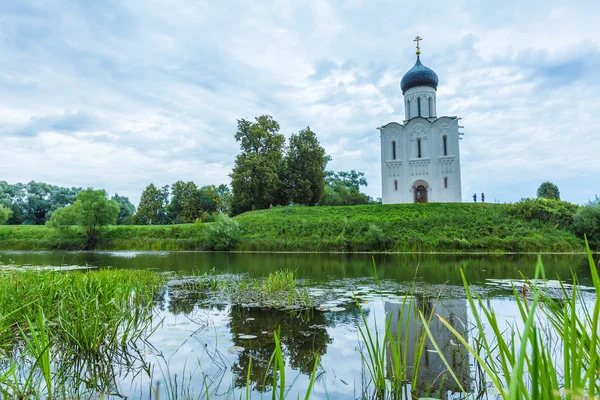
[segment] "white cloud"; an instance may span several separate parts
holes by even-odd
[[[439,74],[438,113],[462,116],[465,134],[462,144],[463,190],[465,201],[473,191],[485,191],[489,198],[510,201],[533,195],[541,180],[555,181],[568,201],[585,202],[600,190],[599,134],[600,31],[589,29],[600,9],[596,2],[503,2],[481,1],[437,2],[355,1],[191,2],[186,0],[118,1],[67,3],[58,0],[10,2],[0,5],[0,161],[1,179],[11,182],[37,180],[63,185],[100,187],[137,199],[147,183],[168,184],[181,179],[206,184],[227,182],[238,148],[233,136],[238,118],[252,118],[264,113],[273,115],[286,135],[310,125],[333,158],[330,168],[337,170],[357,169],[366,172],[371,196],[380,197],[379,134],[375,127],[403,118],[400,78],[414,63],[413,36],[424,36],[422,61]]]

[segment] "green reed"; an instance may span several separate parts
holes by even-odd
[[[366,386],[373,384],[373,393],[369,394],[367,386],[362,388],[363,396],[379,399],[388,398],[392,399],[409,398],[416,393],[418,375],[421,359],[424,349],[426,336],[425,331],[434,313],[429,314],[428,319],[423,321],[423,326],[420,330],[416,343],[409,343],[409,330],[413,319],[417,317],[415,305],[411,300],[412,296],[406,295],[402,302],[400,310],[397,315],[387,315],[383,332],[378,327],[377,319],[374,323],[374,329],[370,328],[361,303],[355,295],[355,299],[363,324],[358,326],[358,330],[363,346],[360,351],[362,362],[368,374],[370,381],[366,382]],[[391,322],[393,318],[397,318],[401,322],[396,333],[392,331]],[[382,292],[374,259],[373,260],[374,276],[380,293]],[[409,365],[407,361],[408,355],[411,351],[415,354],[413,365]],[[412,372],[412,380],[410,380],[410,393],[408,386],[409,381],[408,376],[409,368]]]
[[[18,269],[0,271],[0,354],[8,357],[21,367],[10,367],[0,375],[0,392],[9,397],[53,397],[55,387],[62,388],[64,393],[76,392],[80,384],[93,389],[111,388],[114,378],[114,357],[131,358],[129,347],[151,329],[153,299],[164,282],[164,278],[154,272],[144,271],[112,270],[63,272],[46,270],[32,270]],[[22,373],[28,374],[24,379]]]
[[[527,280],[527,288],[532,291],[531,301],[525,292],[513,286],[512,295],[518,307],[523,328],[518,331],[513,329],[504,334],[500,327],[500,319],[493,310],[488,309],[483,299],[471,291],[463,272],[463,281],[468,301],[473,313],[479,349],[474,348],[465,336],[456,331],[447,320],[438,317],[475,359],[477,363],[485,372],[485,378],[491,383],[502,399],[516,400],[521,399],[596,399],[600,393],[600,347],[598,343],[600,303],[596,298],[592,307],[584,300],[575,275],[570,290],[561,282],[562,301],[551,298],[538,278],[545,280],[543,264],[539,258],[534,280]],[[588,247],[588,257],[595,295],[600,290],[600,280],[591,252]],[[554,342],[559,344],[560,353],[553,352],[548,344]],[[493,333],[490,338],[485,327],[490,327]],[[435,340],[429,331],[430,340]],[[457,378],[452,374],[453,378],[460,384]]]

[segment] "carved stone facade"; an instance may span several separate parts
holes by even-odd
[[[426,202],[462,202],[459,143],[459,126],[457,117],[437,117],[436,106],[437,75],[431,71],[436,78],[426,85],[411,86],[411,79],[403,79],[404,93],[405,119],[403,123],[391,122],[379,128],[381,141],[382,197],[383,204]],[[417,59],[417,64],[407,75],[417,68],[420,74],[426,68]]]

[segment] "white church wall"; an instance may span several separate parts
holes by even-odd
[[[458,122],[456,118],[442,117],[434,120],[423,118],[413,118],[404,125],[396,123],[391,123],[381,128],[382,186],[382,200],[384,204],[405,203],[415,203],[415,182],[419,181],[426,182],[428,202],[461,202],[460,158],[458,148]],[[447,152],[444,156],[443,143],[443,136],[446,136]],[[421,139],[421,157],[418,157],[418,139]],[[393,142],[396,142],[396,159],[393,159]]]

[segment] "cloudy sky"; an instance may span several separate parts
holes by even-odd
[[[403,104],[398,82],[415,61],[413,37],[422,36],[422,62],[439,74],[438,115],[461,116],[465,134],[461,143],[463,198],[467,202],[473,192],[485,192],[488,200],[506,202],[533,196],[541,181],[550,180],[559,186],[563,199],[583,204],[600,192],[600,1],[483,1],[283,0],[278,1],[178,0],[8,0],[0,2],[0,179],[13,183],[34,180],[65,186],[91,186],[130,197],[137,204],[141,192],[148,183],[163,185],[190,179],[200,185],[227,183],[239,147],[234,138],[238,119],[270,114],[279,122],[286,137],[309,125],[332,158],[329,169],[365,171],[370,186],[365,191],[374,197],[381,196],[379,125],[403,119]]]

